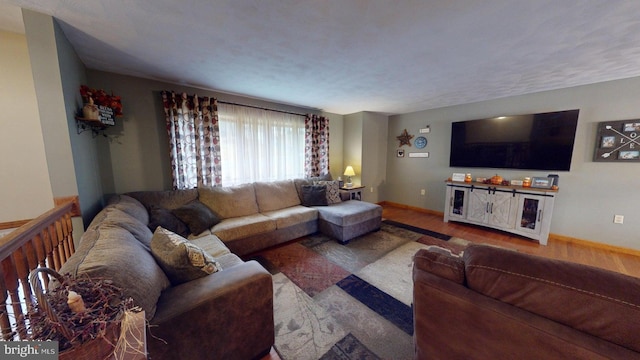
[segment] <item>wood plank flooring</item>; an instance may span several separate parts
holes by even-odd
[[[444,223],[442,216],[397,206],[385,204],[383,208],[383,218],[396,221],[414,226],[439,232],[474,242],[488,243],[518,250],[520,252],[542,256],[549,258],[565,260],[598,267],[618,272],[640,278],[640,251],[611,248],[584,241],[573,242],[560,239],[550,238],[546,246],[540,245],[537,241],[528,239],[517,235],[473,225],[453,222]]]

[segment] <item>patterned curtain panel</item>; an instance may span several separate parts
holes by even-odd
[[[305,120],[305,177],[315,177],[324,175],[329,173],[329,119],[321,116],[307,114]]]
[[[217,106],[217,100],[206,97],[200,98],[182,93],[178,98],[174,92],[162,91],[162,97],[166,122],[166,126],[169,138],[169,146],[173,178],[173,189],[183,189],[194,188],[198,186],[221,186],[220,141]]]

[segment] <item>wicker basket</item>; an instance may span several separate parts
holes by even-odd
[[[32,271],[30,275],[30,282],[38,303],[39,310],[53,322],[59,325],[58,330],[67,340],[73,344],[72,348],[62,351],[59,355],[59,359],[64,360],[101,360],[106,359],[112,355],[116,344],[120,336],[120,330],[121,326],[120,321],[115,321],[108,324],[104,333],[97,334],[95,339],[78,344],[73,342],[73,335],[63,322],[60,322],[58,316],[48,302],[47,297],[43,290],[38,275],[41,272],[51,276],[61,283],[65,280],[60,274],[50,268],[41,267]]]

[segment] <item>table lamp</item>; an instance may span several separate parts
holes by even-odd
[[[350,166],[347,166],[343,175],[347,176],[347,182],[345,185],[346,188],[351,188],[353,185],[351,180],[351,176],[355,176],[355,173],[353,167],[349,165]]]

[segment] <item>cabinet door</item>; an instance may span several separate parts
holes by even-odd
[[[489,216],[488,223],[506,229],[512,229],[515,225],[515,210],[517,198],[513,193],[496,192],[495,194],[491,195],[491,199],[489,207]]]
[[[535,234],[539,234],[541,230],[545,198],[542,196],[523,194],[521,194],[518,204],[518,208],[516,224],[516,229],[523,232]]]
[[[488,190],[475,189],[475,190],[469,192],[469,202],[468,207],[467,220],[474,222],[482,223],[486,223],[487,221],[489,209],[489,194]]]
[[[468,193],[468,189],[464,188],[457,188],[453,187],[451,191],[449,207],[449,217],[455,219],[465,219],[466,215]]]

